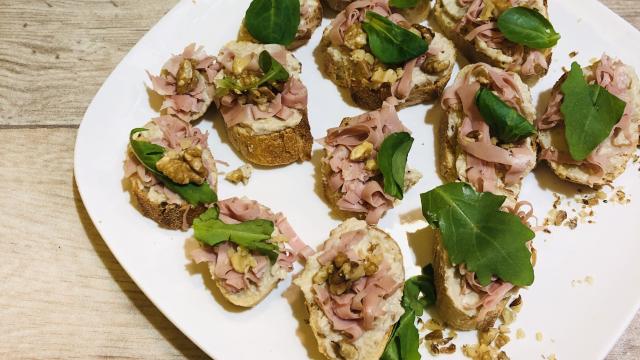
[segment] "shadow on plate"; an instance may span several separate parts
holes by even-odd
[[[573,197],[577,195],[582,195],[594,193],[596,191],[589,187],[577,184],[567,181],[558,178],[549,166],[546,164],[539,164],[533,171],[536,180],[540,188],[569,197]]]
[[[296,334],[307,351],[308,358],[314,360],[322,360],[326,358],[318,351],[318,345],[312,330],[308,322],[308,311],[306,307],[302,291],[296,286],[292,284],[283,292],[282,297],[285,298],[291,307],[292,315],[298,323]]]
[[[435,231],[429,225],[414,232],[407,232],[407,238],[409,247],[413,250],[416,258],[416,265],[422,267],[432,263],[434,258],[434,253]]]
[[[109,250],[91,220],[82,202],[74,179],[73,184],[73,195],[77,214],[81,224],[93,248],[111,277],[133,305],[147,320],[159,334],[187,359],[191,360],[210,359],[205,353],[194,344],[167,319],[151,302],[136,285]]]

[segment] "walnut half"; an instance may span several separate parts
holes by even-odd
[[[177,184],[185,185],[190,183],[194,183],[199,185],[203,184],[208,173],[202,162],[202,148],[199,146],[187,148],[181,152],[170,150],[166,152],[163,158],[156,163],[156,168],[163,174]]]

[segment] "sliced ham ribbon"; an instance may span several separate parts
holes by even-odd
[[[194,42],[183,50],[182,54],[173,56],[166,62],[162,68],[161,75],[155,76],[147,72],[152,84],[152,89],[157,93],[165,98],[161,109],[166,110],[168,114],[174,115],[185,121],[191,120],[193,115],[200,113],[206,110],[207,104],[205,99],[212,96],[211,92],[214,79],[220,69],[220,67],[215,57],[207,55],[202,46],[197,48]],[[177,94],[176,78],[180,65],[184,59],[190,59],[195,61],[197,70],[204,75],[205,81],[199,81],[195,89],[188,93],[181,95]]]
[[[330,294],[326,284],[313,284],[313,290],[315,294],[315,301],[330,321],[334,330],[343,332],[348,336],[350,341],[354,341],[361,337],[364,331],[375,329],[375,319],[385,314],[384,304],[382,302],[394,293],[402,286],[402,282],[397,282],[388,274],[390,266],[383,262],[376,273],[371,276],[365,276],[354,283],[351,289],[341,295]],[[360,260],[352,249],[354,245],[365,238],[366,230],[358,230],[343,234],[337,241],[331,241],[325,244],[325,248],[317,260],[322,264],[327,264],[333,261],[338,252],[345,252],[352,262]]]
[[[359,0],[351,3],[341,12],[336,17],[331,23],[330,26],[329,38],[331,41],[332,45],[338,46],[344,44],[344,35],[348,28],[355,23],[361,23],[365,21],[366,12],[371,11],[386,17],[390,16],[392,13],[387,0]]]
[[[362,213],[366,213],[366,221],[370,224],[376,224],[385,211],[393,207],[393,198],[385,193],[378,179],[373,179],[374,173],[364,168],[364,163],[352,161],[348,158],[351,150],[365,141],[372,143],[376,154],[379,149],[385,137],[392,133],[405,131],[409,131],[399,120],[395,107],[395,101],[389,100],[382,104],[381,109],[352,118],[339,127],[329,129],[325,138],[320,140],[328,154],[323,160],[331,169],[328,186],[334,191],[340,191],[342,196],[337,203],[338,208],[345,211]]]
[[[523,178],[527,169],[536,162],[536,154],[522,142],[506,148],[495,145],[491,142],[490,128],[484,120],[475,103],[475,97],[481,85],[477,80],[470,77],[477,71],[486,71],[489,76],[492,88],[503,101],[522,112],[521,107],[523,100],[512,74],[484,64],[476,64],[464,77],[457,79],[453,86],[445,90],[442,100],[443,109],[448,110],[455,107],[463,111],[464,117],[457,135],[458,143],[466,154],[467,166],[467,177],[470,183],[476,190],[492,192],[496,189],[498,177],[496,170],[499,165],[507,169],[504,178],[504,184],[508,186],[515,184]],[[476,140],[468,135],[472,132],[479,135]]]
[[[603,141],[584,161],[577,161],[572,158],[569,153],[553,148],[544,149],[541,153],[541,159],[549,160],[563,164],[581,166],[591,174],[588,181],[595,183],[609,170],[611,162],[607,159],[638,145],[638,138],[633,136],[631,130],[631,119],[635,111],[629,88],[632,81],[626,72],[626,65],[620,61],[603,54],[599,62],[595,64],[595,70],[584,71],[589,84],[597,84],[603,87],[611,93],[626,102],[626,106],[623,115],[618,123],[613,128],[608,138]],[[563,125],[564,117],[561,111],[564,96],[559,86],[552,91],[549,104],[544,114],[536,120],[536,125],[539,130],[548,130]]]
[[[146,140],[152,143],[172,150],[179,151],[187,147],[200,145],[204,149],[208,149],[208,132],[202,133],[200,129],[192,126],[187,122],[173,116],[168,115],[164,115],[151,120],[152,124],[156,126],[160,130],[161,136],[146,138]],[[163,184],[158,182],[154,175],[146,169],[130,151],[128,150],[124,165],[125,178],[129,178],[135,176],[146,186],[159,193],[164,194],[167,198],[167,202],[171,204],[185,204],[184,200],[178,195],[167,188]],[[217,178],[217,173],[214,159],[203,153],[203,164],[209,174],[207,178],[212,189],[216,190]],[[148,136],[154,132],[146,132],[145,135]],[[185,223],[182,227],[188,227]]]
[[[293,271],[293,264],[297,259],[306,258],[313,254],[313,250],[303,242],[295,232],[284,215],[280,213],[275,214],[268,209],[261,206],[258,202],[244,198],[231,198],[217,202],[220,210],[219,218],[223,223],[234,224],[257,219],[272,220],[278,231],[288,239],[287,243],[288,247],[280,243],[280,252],[276,261],[279,266],[289,271]],[[252,267],[247,273],[243,274],[236,271],[232,268],[228,255],[229,249],[235,249],[236,245],[229,242],[225,242],[213,247],[209,246],[203,246],[191,252],[191,257],[195,263],[207,262],[212,270],[211,272],[214,277],[224,280],[223,285],[229,292],[236,292],[246,289],[252,284],[258,285],[271,266],[267,257],[256,253],[252,254],[257,263],[257,267]]]
[[[539,50],[533,49],[526,49],[522,46],[511,42],[505,38],[498,28],[494,21],[482,20],[480,18],[485,6],[484,0],[459,0],[458,3],[461,7],[468,7],[467,11],[456,27],[456,31],[462,35],[466,41],[472,41],[476,38],[485,42],[490,48],[501,50],[512,57],[513,61],[508,70],[515,70],[520,68],[520,73],[525,76],[532,76],[537,74],[537,67],[548,70],[549,64],[544,53]],[[511,1],[512,6],[518,6],[520,1]]]
[[[279,94],[264,108],[260,108],[254,104],[240,104],[236,93],[230,92],[220,99],[216,99],[216,102],[228,128],[243,123],[251,123],[262,119],[275,118],[287,120],[296,114],[294,110],[306,111],[307,105],[308,95],[306,86],[296,77],[290,76],[289,80],[284,84],[284,90]],[[277,45],[270,45],[264,48],[279,62],[285,67],[287,63],[287,52],[284,47]],[[226,71],[231,71],[233,62],[237,55],[230,49],[226,48],[221,51],[219,59],[220,64],[224,67]],[[252,59],[246,69],[253,71],[261,71],[258,64],[259,53],[251,53]]]

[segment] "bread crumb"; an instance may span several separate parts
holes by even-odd
[[[594,280],[593,277],[589,276],[586,276],[584,280],[588,285],[592,285]]]
[[[536,340],[536,341],[540,342],[543,341],[543,334],[541,332],[537,332],[535,336]]]
[[[422,327],[421,331],[428,330],[434,331],[437,330],[442,330],[444,329],[444,325],[439,321],[434,319],[429,319]]]
[[[525,331],[521,328],[519,328],[516,332],[516,338],[519,339],[524,339],[526,335],[525,336]]]
[[[578,51],[572,51],[569,53],[569,57],[571,58],[575,58],[578,54]]]
[[[252,174],[253,168],[250,164],[245,164],[234,170],[230,172],[225,175],[225,179],[235,184],[241,182],[245,185],[247,185]]]

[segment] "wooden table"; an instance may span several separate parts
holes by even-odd
[[[175,4],[177,0],[0,0],[0,150],[0,237],[0,358],[86,359],[91,358],[181,358],[198,359],[207,357],[163,316],[140,291],[111,254],[88,217],[73,180],[73,150],[77,127],[91,99],[113,68],[143,34]],[[640,316],[638,316],[611,353],[609,359],[640,359]],[[640,4],[635,0],[604,0],[605,4],[640,28]]]

